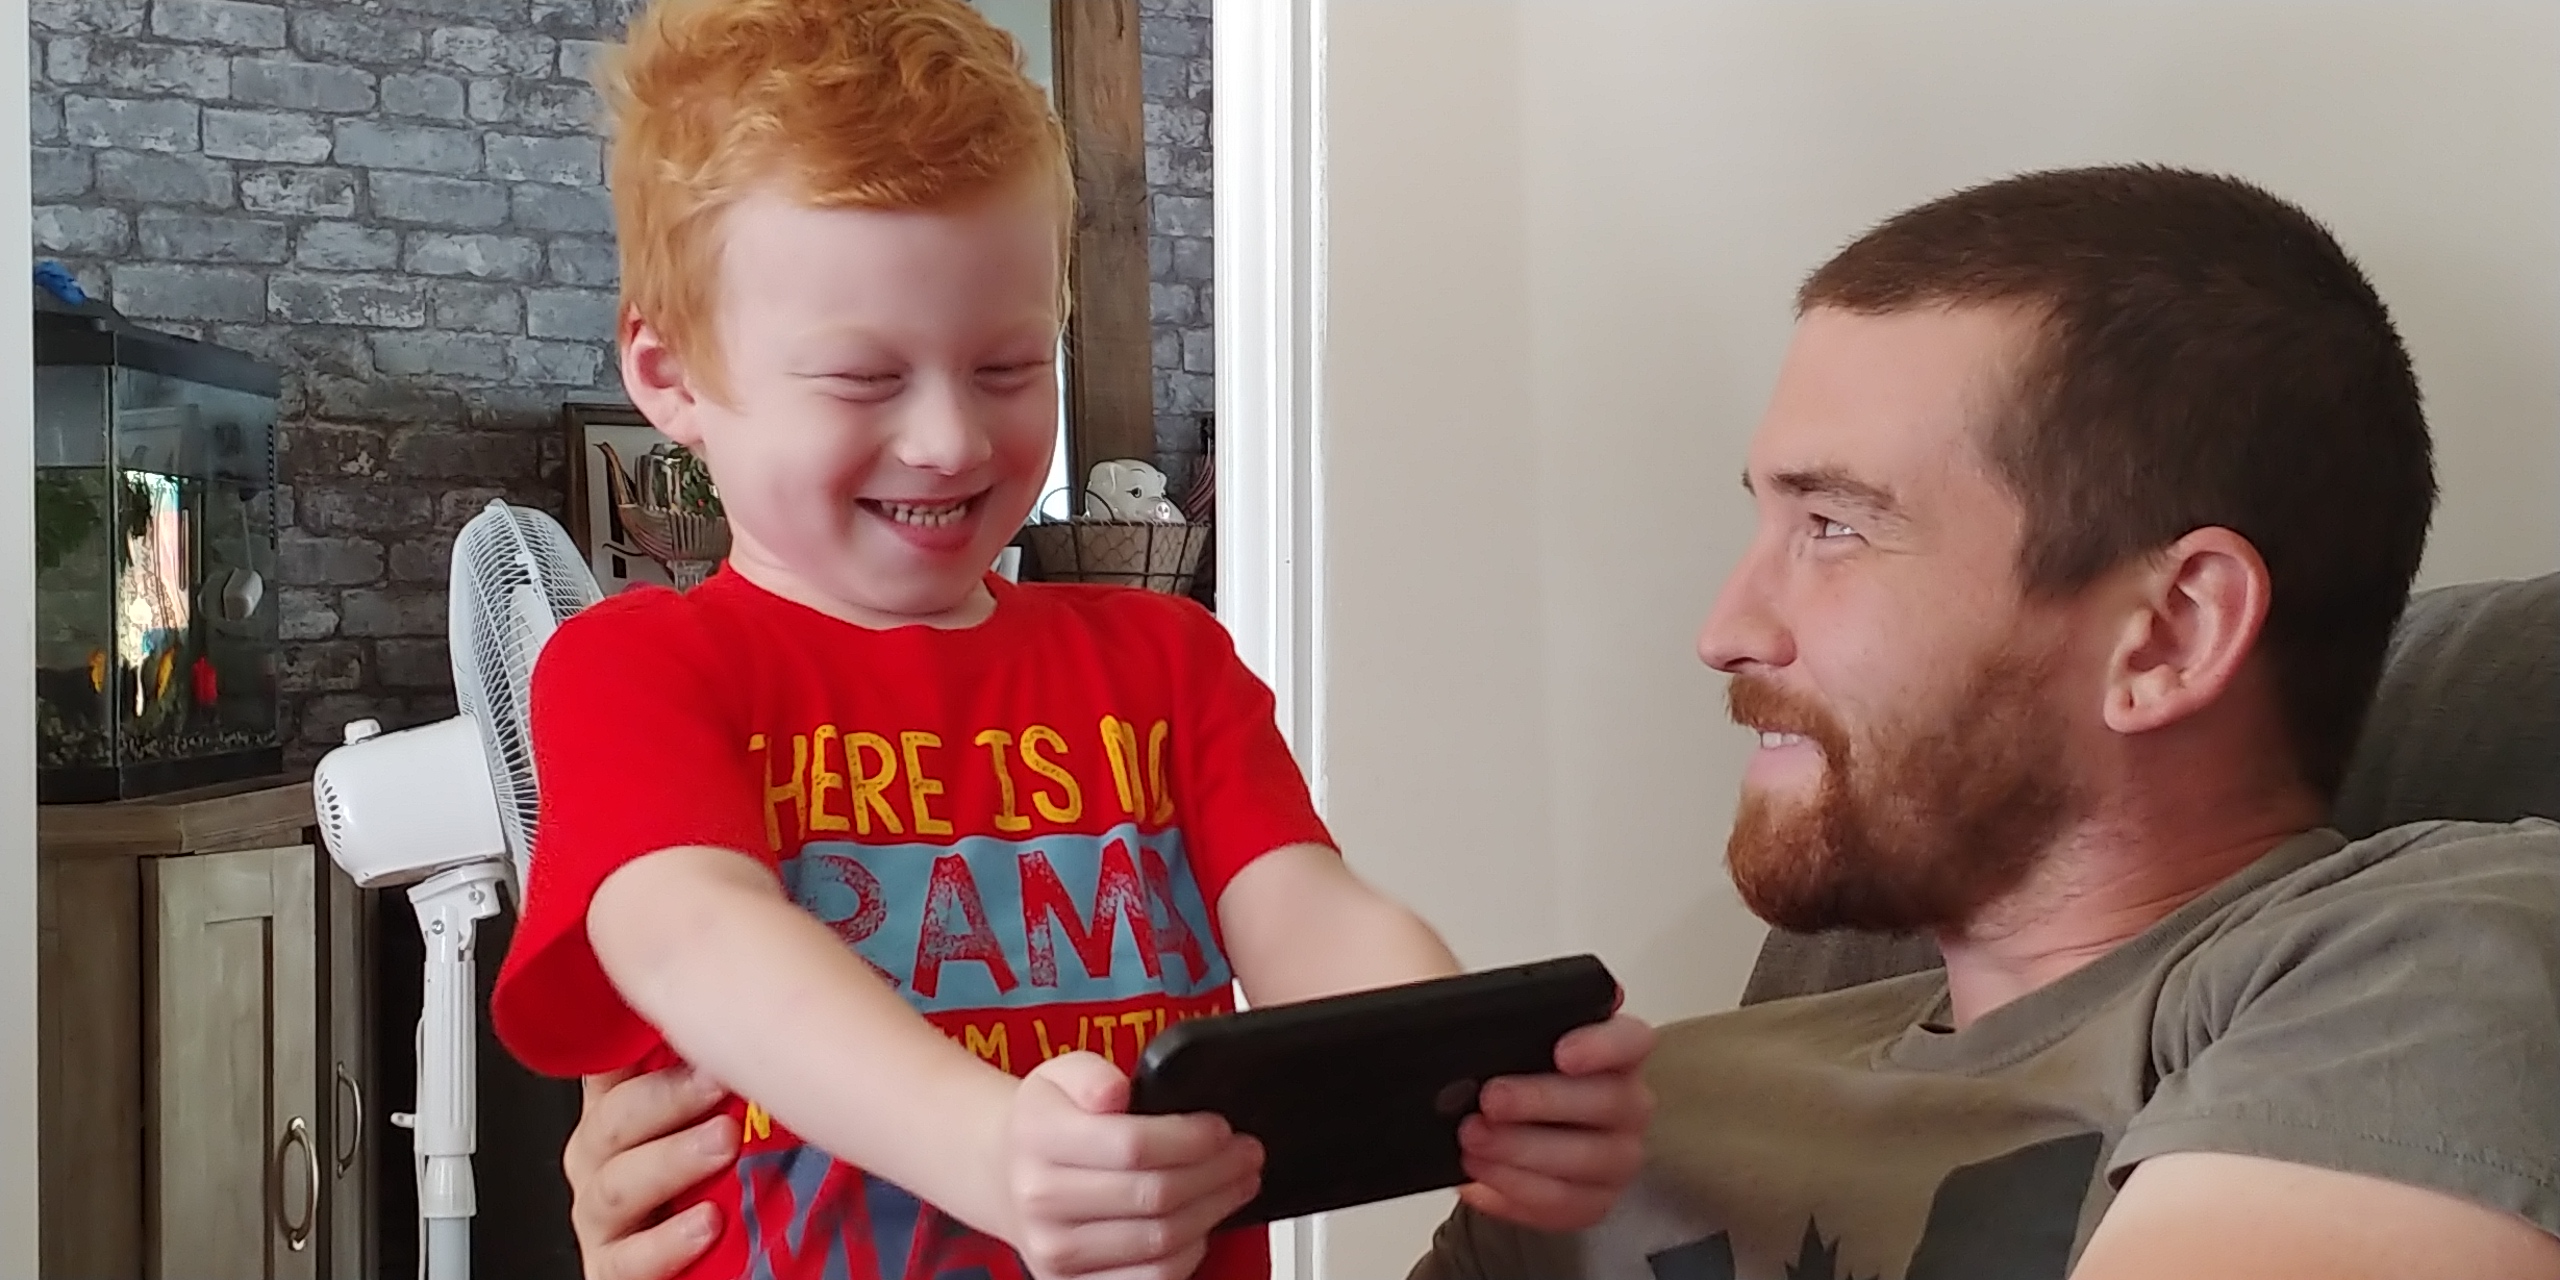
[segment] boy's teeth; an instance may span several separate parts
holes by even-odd
[[[937,527],[948,524],[957,519],[968,506],[967,500],[930,504],[883,502],[877,504],[882,512],[894,521],[921,527]]]
[[[1760,746],[1765,749],[1773,749],[1801,743],[1806,740],[1800,735],[1764,731],[1759,734]]]

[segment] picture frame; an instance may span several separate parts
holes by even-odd
[[[642,584],[674,587],[668,571],[629,540],[610,499],[610,487],[604,475],[605,455],[597,444],[608,444],[626,463],[658,445],[673,443],[628,404],[572,401],[564,404],[561,416],[566,448],[566,481],[570,535],[587,560],[602,593],[609,596]]]

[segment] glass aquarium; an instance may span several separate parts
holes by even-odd
[[[281,390],[277,371],[232,350],[139,328],[113,316],[40,308],[36,311],[36,650],[39,799],[46,804],[124,799],[280,770],[275,432]]]

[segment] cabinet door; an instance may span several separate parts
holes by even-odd
[[[216,1276],[242,1280],[318,1280],[321,1181],[329,1154],[319,1145],[317,1043],[320,1033],[314,849],[299,847],[154,859],[149,870],[156,921],[150,1070],[152,1107],[146,1176],[152,1210],[151,1273],[163,1280]]]
[[[388,1109],[372,1073],[372,1045],[366,1001],[374,894],[358,888],[335,864],[323,863],[327,892],[322,932],[326,948],[328,1100],[324,1108],[327,1193],[325,1199],[327,1264],[322,1272],[339,1280],[368,1280],[378,1274],[370,1172],[383,1116]]]
[[[144,1272],[143,1115],[147,1103],[144,1080],[143,969],[150,923],[143,918],[139,860],[126,856],[43,858],[38,861],[40,1275],[48,1278],[135,1277]]]

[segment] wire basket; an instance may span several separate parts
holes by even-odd
[[[1188,595],[1209,542],[1211,526],[1081,517],[1072,519],[1037,522],[1025,526],[1022,535],[1041,581],[1126,586],[1175,595]]]

